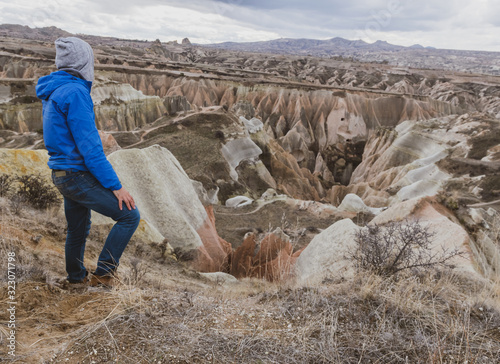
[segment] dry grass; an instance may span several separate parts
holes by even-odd
[[[36,216],[26,211],[17,219],[2,209],[0,254],[15,248],[27,272],[40,272],[44,274],[23,274],[17,288],[18,310],[18,355],[15,362],[88,363],[449,363],[495,363],[500,356],[500,283],[448,273],[383,279],[375,275],[361,274],[347,281],[327,280],[317,287],[297,288],[290,284],[274,284],[259,280],[245,279],[235,284],[223,285],[206,281],[177,262],[160,260],[154,248],[133,244],[127,249],[120,267],[121,285],[112,290],[88,289],[81,292],[63,291],[51,285],[52,277],[62,274],[64,229],[51,213]],[[89,256],[97,255],[98,241],[89,242]],[[0,344],[0,361],[7,360],[3,340]],[[3,289],[0,295],[0,307],[6,305],[6,295]],[[0,320],[5,321],[4,311],[0,311]],[[37,242],[32,239],[40,234],[42,238]]]
[[[408,278],[395,282],[374,277],[358,276],[353,281],[326,284],[316,288],[292,289],[250,280],[240,283],[236,289],[220,286],[189,288],[178,287],[168,291],[149,289],[140,290],[124,286],[98,297],[99,306],[104,306],[109,313],[73,333],[73,338],[53,356],[53,362],[141,363],[372,363],[493,363],[500,356],[500,317],[498,303],[498,286],[494,290],[482,283],[472,283],[455,276]]]

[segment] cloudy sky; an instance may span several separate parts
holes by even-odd
[[[338,36],[350,39],[362,39],[368,42],[384,40],[390,43],[408,46],[416,44],[441,48],[500,51],[500,0],[327,0],[108,0],[73,0],[69,2],[61,0],[18,0],[14,1],[0,0],[0,23],[10,23],[28,25],[32,27],[55,26],[74,33],[115,36],[125,38],[169,41],[189,37],[193,43],[211,43],[227,41],[255,41],[282,38],[303,38],[326,39]]]

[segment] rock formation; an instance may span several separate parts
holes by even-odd
[[[159,146],[154,146],[144,149],[121,150],[111,154],[108,158],[118,175],[122,183],[133,196],[140,211],[141,217],[158,230],[168,241],[173,248],[178,250],[185,258],[190,260],[193,267],[204,272],[226,271],[228,266],[228,257],[231,251],[230,244],[221,239],[216,232],[213,212],[209,206],[206,210],[201,202],[189,178],[179,163],[169,151]]]
[[[364,221],[383,225],[391,221],[417,218],[439,233],[434,247],[465,248],[474,264],[457,260],[456,266],[469,273],[474,270],[488,277],[496,277],[499,271],[497,237],[492,231],[497,219],[500,177],[500,85],[496,77],[448,71],[396,67],[385,64],[365,64],[338,58],[326,59],[297,56],[254,55],[199,47],[186,40],[182,42],[138,42],[96,37],[90,38],[96,53],[96,81],[92,89],[97,123],[106,152],[125,184],[137,200],[144,219],[139,230],[140,238],[157,243],[167,241],[196,269],[208,272],[225,271],[240,277],[260,277],[275,281],[295,274],[300,285],[352,273],[352,262],[342,257],[352,243],[352,235]],[[38,78],[54,70],[54,50],[38,40],[48,40],[41,31],[33,30],[20,46],[14,35],[27,29],[7,27],[0,41],[0,147],[21,149],[1,151],[0,173],[19,174],[40,171],[48,179],[47,158],[42,139],[41,105],[33,90]],[[264,234],[280,226],[285,234]],[[217,233],[215,219],[220,222]]]
[[[0,149],[0,174],[6,174],[11,176],[32,174],[39,175],[48,182],[51,180],[50,170],[47,165],[49,158],[48,154],[46,150],[7,149]]]
[[[351,219],[344,219],[335,223],[315,237],[299,256],[295,268],[295,274],[298,285],[313,285],[321,282],[323,279],[342,276],[348,276],[354,274],[354,267],[352,261],[348,256],[355,246],[353,236],[360,228],[353,223]]]

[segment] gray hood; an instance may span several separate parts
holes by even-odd
[[[92,48],[87,42],[75,37],[68,37],[66,38],[60,38],[55,41],[56,51],[56,67],[60,70],[67,71],[70,73],[76,73],[82,76],[82,78],[93,83],[94,77],[94,57]]]

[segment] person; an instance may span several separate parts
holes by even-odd
[[[94,77],[94,57],[92,48],[87,42],[75,37],[68,37],[55,40],[57,71],[40,78],[36,87],[37,97],[42,100],[43,110],[43,133],[45,145],[49,153],[48,167],[52,169],[52,178],[53,182],[64,198],[64,210],[67,223],[67,235],[65,245],[65,255],[68,284],[81,283],[93,285],[113,286],[115,273],[121,256],[137,227],[141,217],[133,198],[122,185],[112,166],[106,158],[96,125],[92,99],[90,93]],[[96,270],[89,276],[89,272],[84,265],[84,254],[86,242],[91,226],[91,209],[116,221],[107,238],[98,259]]]

